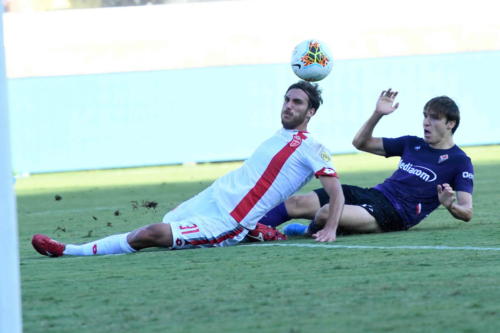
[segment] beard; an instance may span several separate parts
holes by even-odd
[[[281,120],[281,121],[284,128],[288,130],[293,129],[295,129],[305,121],[306,117],[306,113],[304,113],[304,114],[296,116],[286,120],[285,120],[282,115]]]

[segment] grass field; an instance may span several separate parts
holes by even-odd
[[[416,227],[407,232],[341,237],[333,244],[346,247],[308,247],[319,243],[306,239],[295,239],[277,243],[284,246],[240,246],[225,248],[178,251],[149,251],[132,255],[52,258],[42,257],[31,248],[30,240],[33,233],[45,233],[65,242],[79,243],[130,230],[142,225],[160,221],[164,213],[209,185],[215,178],[237,167],[240,163],[229,163],[44,174],[18,179],[16,186],[18,199],[24,332],[369,332],[500,332],[500,220],[498,211],[500,176],[500,145],[466,148],[475,165],[474,219],[468,223],[455,220],[441,207]],[[359,154],[336,156],[334,162],[343,183],[372,187],[390,174],[398,160]],[[304,188],[304,193],[319,185],[314,181]],[[158,202],[157,208],[144,207],[148,201]],[[436,246],[461,247],[463,249],[441,249]]]

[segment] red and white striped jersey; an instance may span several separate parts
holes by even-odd
[[[311,179],[313,175],[320,176],[337,176],[331,162],[331,155],[325,147],[310,137],[310,133],[301,131],[281,129],[273,136],[260,145],[251,157],[239,168],[221,177],[212,184],[213,192],[220,209],[231,216],[244,227],[248,229],[254,229],[257,222],[270,210],[293,194]]]

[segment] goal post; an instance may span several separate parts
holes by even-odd
[[[0,247],[2,251],[0,254],[0,270],[1,274],[0,283],[0,333],[21,333],[22,329],[19,262],[18,237],[16,209],[14,190],[14,183],[11,162],[9,122],[7,103],[7,95],[5,63],[4,38],[3,29],[3,8],[0,8]]]

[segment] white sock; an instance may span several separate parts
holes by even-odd
[[[128,233],[114,235],[98,240],[84,244],[79,245],[67,244],[63,253],[64,255],[85,256],[96,255],[119,254],[130,253],[138,251],[130,246],[127,240]]]

